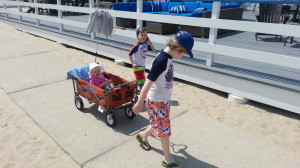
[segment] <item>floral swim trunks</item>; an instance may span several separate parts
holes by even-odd
[[[146,106],[152,128],[152,132],[155,137],[169,137],[171,134],[170,121],[169,117],[170,115],[170,101],[158,102],[151,101],[150,99],[146,99]]]

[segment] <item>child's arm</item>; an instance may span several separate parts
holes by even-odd
[[[136,104],[134,105],[132,109],[135,114],[137,114],[141,112],[143,105],[144,101],[151,86],[151,85],[155,82],[148,79],[146,79],[146,81],[144,85],[145,86],[143,86],[138,99]]]
[[[129,59],[132,65],[132,67],[136,68],[137,66],[134,62],[132,56],[129,55]]]
[[[106,80],[102,82],[98,87],[102,88],[104,86],[109,84],[111,83],[107,80]]]
[[[153,52],[154,51],[156,50],[152,42],[148,36],[147,41],[149,44]]]
[[[137,66],[134,62],[133,58],[133,54],[138,51],[139,43],[135,43],[137,44],[134,44],[130,50],[128,56],[129,54],[129,59],[133,67],[136,68]]]

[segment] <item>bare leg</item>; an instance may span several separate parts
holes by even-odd
[[[175,161],[170,152],[169,142],[169,138],[171,137],[165,137],[161,138],[161,143],[165,159],[166,163],[169,164],[174,163]],[[181,166],[178,166],[178,168],[181,168]]]
[[[171,155],[169,145],[169,137],[165,137],[161,138],[161,143],[162,147],[166,162],[169,164],[169,163],[173,163],[175,161]]]
[[[138,134],[142,137],[143,141],[147,141],[148,136],[152,133],[151,125],[149,125],[148,128]]]

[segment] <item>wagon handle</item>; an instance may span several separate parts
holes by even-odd
[[[130,85],[132,83],[137,82],[135,80],[127,83],[120,84],[116,86],[113,87],[115,88],[122,87],[126,87]]]

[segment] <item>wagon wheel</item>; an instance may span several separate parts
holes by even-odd
[[[106,118],[106,123],[109,127],[113,127],[116,125],[117,119],[116,121],[116,116],[113,114],[111,114],[107,113]]]
[[[130,119],[132,119],[137,115],[133,113],[132,108],[133,107],[127,107],[126,109],[125,107],[125,112],[126,116]]]
[[[138,102],[137,101],[137,97],[134,97],[131,102],[134,103]]]
[[[75,98],[74,102],[77,109],[81,111],[83,110],[84,106],[82,99],[79,97],[75,97]]]

